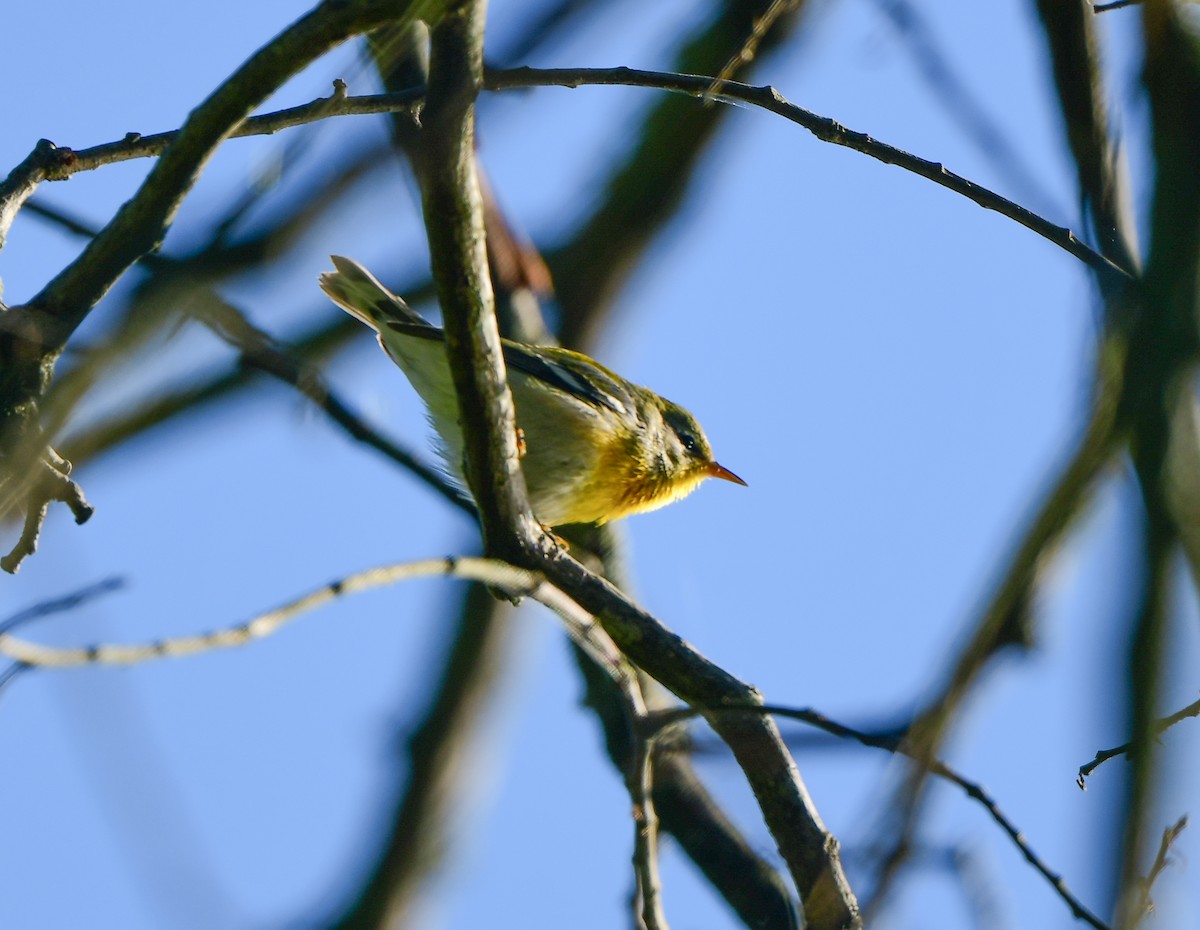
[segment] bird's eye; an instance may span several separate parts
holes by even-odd
[[[687,451],[693,453],[697,452],[698,448],[698,445],[695,437],[687,433],[679,433],[679,438],[682,444]]]

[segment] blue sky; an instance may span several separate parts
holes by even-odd
[[[1096,300],[1083,266],[1034,234],[901,170],[822,143],[775,116],[739,109],[705,159],[685,208],[633,275],[597,354],[607,365],[685,405],[703,422],[719,459],[751,485],[708,484],[682,503],[626,522],[639,600],[708,656],[779,703],[810,706],[850,723],[913,710],[939,679],[1025,521],[1076,437],[1088,398]],[[142,667],[25,675],[0,698],[0,790],[10,802],[0,848],[0,922],[12,927],[257,927],[316,923],[342,901],[355,870],[370,858],[379,800],[399,756],[395,728],[420,716],[428,671],[459,589],[426,580],[336,603],[273,638],[234,652]],[[77,474],[98,513],[80,529],[57,507],[36,555],[0,589],[0,616],[110,575],[127,579],[124,590],[27,632],[56,643],[155,639],[235,623],[331,579],[378,563],[474,550],[472,526],[412,480],[345,437],[285,388],[266,383],[236,401],[139,440]],[[481,729],[453,856],[429,893],[422,926],[623,926],[631,876],[628,798],[605,758],[555,618],[531,605],[511,617],[517,632],[504,681]],[[1041,601],[1041,640],[1030,657],[997,662],[971,701],[948,757],[988,788],[1077,894],[1102,915],[1109,908],[1112,836],[1124,765],[1110,762],[1079,792],[1073,774],[1099,748],[1124,742],[1122,654],[1137,558],[1138,509],[1126,473],[1115,470],[1058,560]],[[919,2],[951,62],[1047,193],[1014,188],[931,98],[903,45],[873,2],[817,3],[804,38],[764,62],[755,75],[801,105],[947,166],[1079,229],[1075,198],[1032,6]],[[237,64],[304,10],[288,3],[176,5],[121,0],[63,10],[61,24],[20,5],[4,15],[14,42],[4,56],[0,165],[15,166],[41,136],[73,148],[174,127]],[[540,242],[553,242],[598,194],[601,161],[622,148],[653,91],[585,87],[486,97],[480,107],[481,152],[505,209]],[[389,278],[425,263],[412,184],[388,167],[295,248],[284,272],[227,293],[273,333],[329,313],[314,284],[330,253],[351,254]],[[1071,926],[1071,915],[977,806],[938,786],[924,839],[965,848],[994,889],[1002,927]],[[534,61],[554,66],[665,66],[681,31],[704,19],[704,5],[617,2],[598,15],[588,34]],[[851,868],[882,815],[893,765],[867,749],[797,754],[818,809],[847,852]],[[423,411],[403,379],[366,335],[327,366],[328,380],[374,423],[424,449]],[[183,208],[167,249],[200,241],[225,192],[268,171],[287,137],[229,143]],[[77,242],[23,214],[0,257],[6,302],[29,298],[78,250]],[[124,382],[89,400],[87,411],[109,410],[150,385],[222,364],[230,354],[211,335],[190,331],[145,353]],[[1147,190],[1136,79],[1136,13],[1105,14],[1106,45],[1139,195]],[[906,882],[887,926],[970,926],[970,916],[952,879],[934,869]],[[99,223],[134,190],[147,165],[134,162],[46,187],[45,199]],[[665,911],[676,928],[736,926],[673,848],[664,852]],[[1159,829],[1200,805],[1192,769],[1199,745],[1194,721],[1167,735]],[[1200,850],[1192,830],[1156,890],[1159,926],[1195,926],[1200,898],[1188,867]],[[307,102],[343,76],[354,93],[374,90],[354,47],[332,53],[286,87],[269,106]],[[775,855],[734,763],[709,753],[696,764],[758,848]],[[1196,611],[1186,595],[1176,626],[1167,710],[1195,699]],[[381,118],[333,122],[316,138],[317,153],[350,135],[383,138]],[[491,5],[492,35],[510,36],[525,7],[511,0]]]

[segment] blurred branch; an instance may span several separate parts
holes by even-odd
[[[1097,272],[1097,279],[1105,299],[1107,327],[1100,346],[1093,412],[1082,444],[1022,541],[990,603],[955,662],[947,684],[923,714],[913,733],[914,743],[924,746],[925,760],[936,755],[953,716],[987,664],[1006,644],[1031,640],[1036,620],[1032,608],[1040,576],[1086,502],[1089,488],[1128,437],[1118,422],[1120,401],[1125,392],[1130,323],[1138,316],[1137,296],[1129,282],[1138,271],[1130,220],[1120,209],[1126,195],[1111,147],[1096,37],[1082,0],[1036,0],[1047,42],[1068,145],[1076,164],[1080,196],[1105,256],[1129,275],[1128,279]],[[895,810],[892,853],[885,858],[878,894],[886,894],[913,832],[925,775],[918,766],[908,771]]]
[[[57,598],[46,600],[19,611],[0,622],[0,634],[7,633],[19,626],[55,614],[73,610],[105,594],[123,587],[124,579],[117,577],[110,577]],[[20,673],[30,667],[18,661],[14,663],[0,671],[0,693]]]
[[[1137,429],[1130,449],[1141,488],[1144,511],[1143,539],[1146,563],[1143,595],[1133,627],[1129,650],[1128,693],[1131,774],[1128,783],[1120,861],[1117,927],[1126,930],[1140,922],[1140,873],[1148,842],[1156,782],[1154,758],[1155,722],[1167,646],[1167,624],[1170,599],[1170,560],[1178,535],[1167,478],[1173,412],[1183,398],[1190,400],[1200,341],[1196,329],[1197,299],[1196,283],[1200,270],[1200,61],[1197,44],[1172,2],[1154,0],[1144,8],[1144,85],[1149,99],[1156,174],[1151,214],[1151,242],[1143,286],[1143,310],[1133,322],[1122,416]]]
[[[1084,505],[1089,486],[1126,441],[1135,420],[1123,418],[1120,411],[1129,385],[1125,370],[1131,356],[1129,328],[1139,315],[1138,296],[1128,281],[1106,273],[1096,275],[1106,300],[1108,325],[1100,346],[1095,405],[1084,441],[1019,548],[989,606],[953,667],[948,684],[923,714],[913,733],[914,743],[924,746],[924,762],[936,755],[953,715],[987,663],[1007,643],[1031,639],[1035,619],[1031,609],[1041,570],[1052,561],[1057,546]],[[1138,271],[1128,219],[1120,208],[1125,196],[1109,142],[1104,96],[1094,33],[1079,0],[1062,4],[1037,0],[1049,47],[1068,143],[1077,165],[1080,193],[1105,254],[1132,276]],[[909,770],[897,803],[892,851],[886,859],[878,892],[885,895],[911,837],[925,776],[920,766]]]
[[[13,614],[0,622],[0,633],[8,632],[17,627],[55,614],[71,611],[108,593],[121,589],[126,584],[123,578],[113,576],[83,587],[65,595],[40,602]]]
[[[956,71],[950,58],[939,45],[934,30],[919,7],[910,0],[875,0],[875,4],[887,18],[904,42],[927,89],[950,116],[961,126],[980,154],[991,163],[1002,176],[1006,176],[1012,185],[1044,210],[1050,210],[1055,200],[1038,178],[1036,172],[1025,164],[1019,152],[1009,141],[1009,134],[991,119],[980,101],[973,95],[966,82]]]
[[[1067,142],[1076,165],[1079,191],[1101,252],[1118,266],[1135,274],[1139,268],[1132,219],[1127,213],[1128,194],[1111,141],[1098,40],[1088,0],[1034,0],[1046,39]]]
[[[981,805],[1010,839],[1030,865],[1042,875],[1068,907],[1075,918],[1085,922],[1097,930],[1109,930],[1106,924],[1085,906],[1068,889],[1061,874],[1054,871],[1030,846],[1024,834],[1005,813],[982,785],[967,778],[942,761],[936,759],[927,765],[930,773],[959,787],[967,796]],[[854,741],[868,747],[919,760],[917,751],[906,738],[865,732],[835,721],[812,709],[769,704],[749,704],[738,706],[727,704],[718,713],[733,715],[741,714],[770,715],[804,723],[840,739]],[[656,712],[651,716],[658,733],[662,734],[681,721],[694,718],[698,712],[692,708],[682,708]]]
[[[315,366],[302,362],[288,347],[253,325],[244,313],[218,295],[208,284],[208,278],[235,274],[242,265],[258,262],[269,252],[275,251],[319,216],[321,207],[328,205],[331,193],[358,176],[362,160],[337,176],[298,211],[286,217],[268,233],[246,240],[223,245],[219,234],[210,245],[183,259],[151,254],[141,260],[152,276],[150,284],[142,287],[136,300],[181,307],[185,313],[201,322],[239,352],[238,367],[261,371],[297,389],[350,435],[407,470],[457,508],[473,515],[475,507],[437,470],[363,421],[330,389]],[[40,215],[78,235],[93,237],[97,233],[84,223],[47,206],[39,208]],[[223,221],[218,230],[228,228]]]
[[[25,500],[26,528],[13,557],[32,551],[47,500],[64,494],[46,495],[45,468],[57,469],[54,455],[38,445],[38,403],[52,379],[55,361],[73,332],[118,278],[135,262],[162,241],[178,207],[195,182],[209,157],[256,105],[315,58],[351,36],[384,22],[432,14],[438,7],[438,0],[414,0],[400,8],[385,0],[323,2],[254,54],[196,109],[133,196],[83,251],[27,304],[7,310],[0,339],[0,455],[11,490]],[[0,186],[0,221],[9,222],[42,179],[49,176],[55,161],[72,161],[40,142],[33,155]],[[68,495],[78,522],[83,516],[81,493]]]
[[[760,45],[780,19],[787,14],[798,9],[804,4],[806,0],[771,0],[765,9],[755,17],[740,46],[722,66],[711,82],[710,90],[705,96],[706,102],[711,102],[712,97],[720,93],[721,88],[734,74],[750,65],[758,53]]]
[[[1164,829],[1155,859],[1146,877],[1143,881],[1143,898],[1141,908],[1141,914],[1150,914],[1155,910],[1151,896],[1153,885],[1169,864],[1169,850],[1188,824],[1189,818],[1184,814],[1172,825]]]
[[[1103,763],[1117,756],[1129,754],[1134,748],[1133,743],[1126,743],[1113,748],[1098,751],[1093,759],[1079,768],[1077,783],[1082,790],[1086,790],[1086,779]],[[1171,727],[1185,719],[1200,716],[1200,699],[1174,713],[1156,721],[1154,725],[1154,732],[1156,738]]]
[[[1117,9],[1142,3],[1142,0],[1110,0],[1110,2],[1093,5],[1093,12],[1098,13],[1110,10]]]
[[[556,294],[562,313],[559,342],[572,348],[592,344],[622,288],[652,242],[675,217],[694,181],[701,157],[734,110],[727,106],[698,105],[675,94],[656,99],[641,121],[634,145],[610,171],[599,203],[564,243],[546,254],[557,283]],[[695,75],[714,75],[741,49],[771,5],[771,0],[729,0],[716,4],[711,20],[689,35],[675,57],[672,70]],[[800,13],[781,16],[759,41],[759,59],[780,46],[802,19]],[[705,78],[704,92],[711,90],[711,78]]]
[[[129,266],[160,243],[178,207],[191,188],[211,153],[244,121],[250,110],[307,64],[350,37],[387,22],[412,19],[437,7],[434,0],[412,0],[400,7],[384,0],[354,0],[344,3],[323,2],[248,59],[206,101],[196,108],[135,194],[77,258],[24,307],[24,313],[33,319],[40,332],[44,354],[58,351],[94,305]]]
[[[497,679],[506,667],[512,630],[511,605],[492,596],[482,584],[469,584],[466,589],[438,680],[431,684],[429,701],[418,724],[406,738],[403,749],[406,765],[397,767],[397,777],[404,779],[402,792],[398,784],[392,810],[381,813],[383,843],[364,879],[355,882],[352,902],[328,925],[339,930],[363,930],[407,926],[417,896],[432,869],[442,860],[446,844],[446,822],[458,804],[457,783],[465,772],[464,761],[470,743],[467,737],[482,721]]]
[[[237,308],[214,295],[202,310],[194,310],[193,314],[239,351],[241,364],[261,371],[294,388],[310,400],[353,438],[376,450],[411,473],[453,506],[469,514],[476,513],[473,504],[446,479],[441,471],[425,463],[410,451],[366,424],[327,386],[316,369],[300,362],[267,334],[252,325]]]

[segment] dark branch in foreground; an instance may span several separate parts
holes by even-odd
[[[381,24],[435,13],[439,4],[433,0],[410,0],[401,4],[379,0],[346,0],[321,3],[257,51],[192,112],[175,141],[164,153],[137,190],[98,235],[28,303],[7,310],[0,341],[0,457],[13,501],[0,502],[0,516],[19,506],[25,513],[25,532],[3,567],[12,570],[34,549],[49,500],[66,500],[79,522],[91,513],[76,485],[60,483],[50,492],[37,461],[63,474],[41,436],[39,405],[52,380],[55,364],[67,341],[103,296],[132,265],[162,242],[180,205],[194,185],[209,157],[252,110],[297,72],[340,42]],[[57,166],[69,166],[76,156],[40,142],[33,153],[0,186],[0,224],[10,224],[20,207]]]

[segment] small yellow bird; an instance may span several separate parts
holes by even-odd
[[[577,523],[601,523],[664,506],[689,494],[708,476],[746,485],[742,479],[716,462],[704,432],[690,412],[643,387],[632,384],[585,355],[557,347],[530,346],[503,339],[503,352],[525,450],[522,465],[534,514],[546,527]],[[332,256],[336,271],[321,274],[320,287],[336,304],[374,330],[385,353],[401,368],[425,403],[441,442],[441,451],[453,477],[462,482],[463,442],[452,379],[445,351],[443,330],[427,322],[354,260]]]

